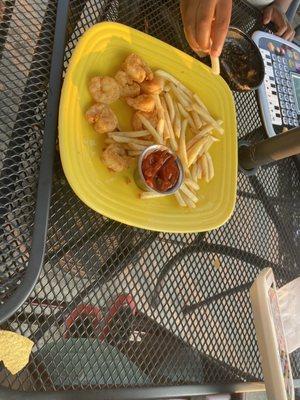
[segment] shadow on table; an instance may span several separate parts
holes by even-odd
[[[51,390],[68,389],[77,390],[106,387],[150,385],[199,383],[203,384],[211,382],[212,377],[218,377],[219,383],[231,381],[255,380],[255,377],[245,375],[225,364],[198,352],[161,326],[142,314],[130,318],[128,314],[121,313],[118,318],[121,331],[112,330],[104,341],[100,341],[93,329],[86,329],[79,337],[78,330],[74,330],[71,337],[46,344],[35,357],[34,363],[39,366],[39,373],[34,372],[35,390]],[[122,321],[125,317],[127,321]]]

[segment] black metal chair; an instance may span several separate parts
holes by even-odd
[[[287,11],[286,15],[289,21],[292,22],[294,20],[295,16],[300,4],[300,0],[293,0],[290,6]],[[298,26],[297,29],[299,28]]]

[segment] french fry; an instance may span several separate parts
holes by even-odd
[[[175,116],[175,111],[174,107],[173,100],[169,92],[168,92],[164,94],[164,97],[168,108],[170,120],[172,124],[173,124]]]
[[[137,150],[141,151],[145,150],[148,146],[138,144],[134,143],[128,143],[127,145],[130,150]]]
[[[181,191],[190,199],[195,203],[197,203],[198,202],[198,198],[196,196],[185,184],[182,184],[180,188]]]
[[[207,153],[211,146],[214,142],[213,136],[208,136],[208,138],[207,142],[204,146],[203,153]]]
[[[202,122],[198,114],[193,110],[191,113],[194,124],[197,130],[201,129],[202,125]]]
[[[219,139],[215,137],[211,134],[209,136],[209,134],[213,129],[214,128],[210,125],[206,125],[202,130],[187,143],[187,149],[189,150],[194,144],[198,142],[198,140],[204,137],[205,136],[209,137],[212,142],[211,144],[214,142],[219,142]]]
[[[129,150],[128,153],[128,155],[132,157],[136,157],[140,155],[142,152],[143,151],[135,150]]]
[[[187,205],[185,201],[183,199],[182,194],[181,196],[180,191],[177,191],[175,194],[176,199],[179,205],[183,207],[186,207]]]
[[[179,87],[173,84],[171,84],[171,88],[172,90],[176,90],[177,91],[179,96],[184,99],[184,101],[188,104],[188,108],[189,106],[193,101],[193,99]]]
[[[149,146],[155,144],[151,141],[145,140],[132,138],[128,137],[119,136],[117,135],[113,135],[112,137],[116,142],[121,143],[130,143],[134,144],[141,145]]]
[[[205,155],[202,155],[200,158],[200,163],[202,171],[202,178],[205,179],[205,180],[207,183],[209,178],[208,173],[208,163],[207,159]]]
[[[157,131],[160,136],[163,137],[163,134],[165,125],[165,121],[162,117],[161,120],[160,118],[157,124]]]
[[[163,144],[163,140],[162,138],[156,130],[148,120],[143,115],[139,114],[138,115],[138,116],[140,119],[145,128],[146,128],[153,137],[157,143],[162,144]]]
[[[188,170],[188,159],[186,149],[186,136],[187,122],[188,122],[186,118],[185,120],[183,120],[181,127],[180,135],[179,148],[179,153],[185,172],[189,171]]]
[[[210,124],[201,129],[200,132],[190,140],[187,144],[187,149],[189,149],[199,140],[205,136],[213,130],[213,126]]]
[[[208,152],[206,153],[205,154],[207,160],[208,168],[208,181],[211,181],[213,179],[214,175],[214,168],[212,159],[210,154]]]
[[[120,132],[118,131],[114,132],[110,132],[108,133],[108,137],[111,137],[115,135],[125,137],[135,138],[140,137],[146,136],[150,133],[146,130],[141,130],[143,131],[138,131]]]
[[[193,104],[192,106],[194,110],[198,113],[201,118],[209,124],[213,125],[216,130],[221,134],[225,133],[224,132],[223,128],[221,128],[220,124],[215,120],[214,120],[208,112],[203,109],[197,104]]]
[[[183,202],[184,201],[185,201],[188,207],[191,208],[195,208],[196,206],[196,205],[186,194],[182,193]]]
[[[195,165],[197,165],[197,180],[201,179],[203,176],[202,177],[203,173],[201,165],[201,161],[199,158]]]
[[[164,99],[162,96],[161,103],[163,112],[164,124],[163,138],[165,142],[169,139],[171,135],[168,121],[169,122],[167,117],[168,113],[166,104]]]
[[[192,190],[196,190],[195,191],[199,190],[199,185],[193,180],[189,178],[186,178],[184,182],[186,186]],[[197,168],[197,164],[193,164],[196,165]]]
[[[195,132],[196,130],[196,128],[193,120],[190,114],[187,119],[188,119],[188,123],[190,126],[191,130]]]
[[[196,128],[193,120],[191,116],[184,108],[180,103],[177,103],[178,109],[182,116],[188,120],[189,124],[193,130],[196,130]]]
[[[189,208],[196,208],[196,204],[192,201],[186,196],[186,198],[184,199],[186,202]]]
[[[193,96],[196,101],[200,107],[204,109],[204,110],[208,112],[208,110],[204,103],[203,102],[197,94],[195,93]]]
[[[171,150],[176,151],[178,150],[178,146],[176,141],[175,136],[173,129],[173,127],[171,123],[169,114],[166,102],[164,98],[162,98],[161,101],[164,112],[165,118],[165,124],[167,127],[168,138],[170,141]]]
[[[192,165],[191,172],[191,177],[194,182],[197,182],[198,178],[198,165],[199,164],[195,163]]]
[[[180,120],[179,116],[175,116],[175,119],[173,128],[175,136],[178,138],[180,137],[181,122],[181,118]]]
[[[192,97],[192,92],[178,80],[170,74],[165,71],[161,70],[158,70],[154,73],[159,76],[160,76],[173,83],[177,86],[184,92],[189,96]]]
[[[159,119],[164,119],[164,112],[161,102],[159,94],[155,94],[154,96],[156,109],[158,114]]]
[[[180,114],[182,115],[182,117],[187,119],[191,116],[189,114],[182,105],[181,103],[176,103],[178,109]]]
[[[181,120],[180,115],[177,104],[175,101],[174,103],[175,117],[173,125],[173,128],[175,136],[178,138],[180,137],[181,124]]]
[[[215,75],[220,75],[220,64],[219,57],[210,56],[211,62],[212,73]]]
[[[178,87],[177,87],[173,84],[171,84],[171,88],[173,93],[177,99],[180,104],[186,109],[189,109],[191,105],[191,103],[188,97],[186,97],[182,91],[181,93]]]
[[[208,139],[208,137],[206,136],[202,138],[196,143],[196,144],[189,149],[187,153],[188,161],[188,166],[190,167],[196,160],[199,157],[204,153],[204,146],[206,143]]]
[[[156,198],[165,197],[168,195],[152,192],[143,192],[140,194],[140,198],[143,199],[151,199]]]
[[[168,124],[165,122],[164,126],[163,137],[164,144],[166,145],[168,140],[169,140],[170,136],[170,133],[168,128]]]
[[[196,130],[196,128],[193,120],[191,116],[184,108],[180,103],[177,103],[178,109],[183,118],[186,118],[188,120],[189,124],[193,130]]]
[[[177,152],[178,150],[178,146],[177,142],[175,138],[171,137],[170,140],[170,146],[173,152]]]

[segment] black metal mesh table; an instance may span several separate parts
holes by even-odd
[[[33,339],[35,344],[28,366],[13,378],[0,365],[0,398],[4,390],[50,392],[67,390],[74,399],[75,392],[104,389],[140,388],[138,392],[117,391],[119,397],[151,396],[146,388],[151,388],[154,398],[154,388],[177,386],[177,396],[182,385],[195,385],[199,394],[206,384],[217,391],[221,384],[256,382],[263,380],[248,291],[251,284],[261,269],[272,266],[279,287],[300,275],[300,190],[299,177],[292,161],[286,160],[260,170],[256,176],[249,177],[239,174],[237,203],[232,219],[222,227],[208,233],[182,235],[157,233],[131,228],[98,215],[83,204],[70,189],[62,171],[58,154],[56,154],[46,254],[41,275],[30,297],[2,327],[19,332]],[[20,283],[28,265],[36,201],[36,190],[47,101],[50,65],[55,26],[56,1],[6,1],[0,29],[1,78],[0,95],[0,156],[1,238],[0,301],[4,301]],[[65,54],[65,67],[81,34],[92,25],[103,20],[118,21],[144,31],[190,53],[182,32],[178,4],[172,0],[73,0],[70,6],[67,44]],[[239,137],[255,141],[263,135],[255,93],[235,94]],[[232,23],[250,34],[260,23],[258,12],[237,0],[234,5]],[[300,352],[291,355],[294,378],[300,378]],[[9,279],[11,270],[18,271]]]

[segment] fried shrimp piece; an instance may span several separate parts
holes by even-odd
[[[145,112],[149,112],[153,111],[155,105],[155,101],[154,97],[150,95],[143,94],[134,98],[128,97],[125,98],[127,104],[137,110],[139,110]]]
[[[117,117],[108,105],[104,104],[100,104],[96,103],[89,108],[86,112],[86,118],[89,123],[93,125],[94,130],[98,133],[102,133],[111,132],[115,130],[117,126],[118,122]]]
[[[155,77],[151,80],[146,80],[141,83],[141,91],[146,94],[157,94],[161,93],[163,89],[164,81],[161,77]]]
[[[146,119],[147,118],[150,123],[156,128],[157,127],[158,119],[159,121],[158,115],[156,110],[151,111],[153,112],[147,112],[137,111],[133,114],[132,119],[132,124],[133,130],[138,131],[142,130],[144,129],[141,121],[139,117],[139,115],[143,115]]]
[[[126,155],[126,151],[125,150],[121,145],[113,143],[114,144],[110,144],[103,152],[102,155],[102,159],[104,163],[108,168],[109,169],[115,172],[120,172],[127,168],[129,164],[129,159]]]
[[[121,68],[135,81],[139,83],[143,82],[145,79],[148,80],[152,80],[153,78],[153,73],[148,65],[137,55],[133,53],[127,57],[123,63]]]
[[[91,95],[94,100],[99,103],[109,104],[117,100],[120,96],[120,89],[118,84],[114,78],[107,76],[103,77],[97,76],[91,79],[88,86]]]
[[[125,72],[121,70],[115,75],[115,79],[119,85],[120,89],[120,96],[123,97],[128,97],[126,96],[133,97],[138,96],[140,93],[140,87],[138,83],[133,81],[133,79]]]

